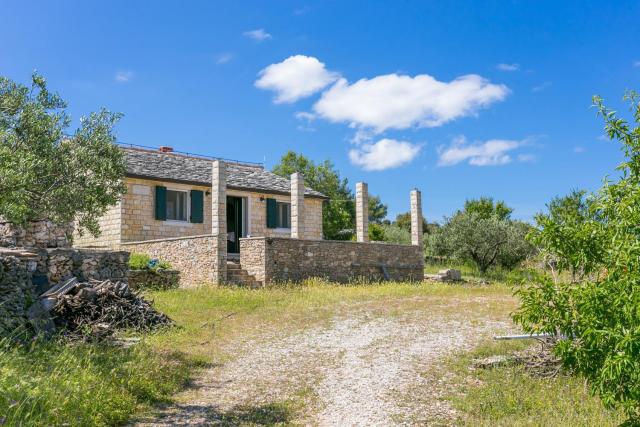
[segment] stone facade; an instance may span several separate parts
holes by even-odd
[[[157,258],[170,263],[173,269],[180,271],[180,282],[182,287],[195,287],[201,285],[218,283],[218,273],[216,269],[215,255],[218,250],[217,244],[218,240],[215,235],[209,235],[183,237],[168,239],[123,243],[120,247],[126,251],[138,253],[145,253],[153,258]]]
[[[241,240],[240,261],[243,268],[260,282],[264,284],[291,281],[299,281],[312,277],[319,277],[338,282],[347,282],[360,279],[374,281],[385,280],[408,281],[406,280],[422,281],[424,276],[424,262],[422,250],[419,246],[398,245],[376,242],[366,243],[345,241],[304,240],[285,238],[247,238]]]
[[[204,192],[204,207],[212,206],[211,187],[171,183],[155,180],[132,178],[126,178],[127,192],[120,203],[110,209],[99,221],[102,232],[100,236],[95,238],[87,234],[74,237],[74,247],[105,247],[116,248],[122,243],[211,234],[211,209],[204,209],[204,222],[199,224],[186,222],[160,221],[155,219],[154,189],[156,185],[165,186],[169,189],[184,190],[199,190]],[[273,194],[227,189],[226,194],[230,196],[244,197],[247,201],[248,234],[253,237],[264,236],[289,237],[291,231],[287,229],[270,229],[266,227],[266,198],[273,198],[280,202],[289,202],[291,198],[287,195]],[[304,234],[307,239],[322,239],[322,198],[305,198]]]
[[[412,245],[423,247],[423,219],[422,210],[421,193],[418,189],[413,189],[410,194],[411,229],[411,237]]]
[[[25,331],[28,323],[27,314],[27,310],[30,304],[34,301],[36,296],[31,281],[31,276],[24,261],[14,256],[0,256],[0,337],[15,334],[20,334]]]
[[[6,221],[0,219],[0,247],[33,247],[44,248],[67,247],[71,246],[74,228],[72,223],[65,226],[55,224],[51,221],[45,220],[31,222],[25,227],[20,227]]]
[[[368,185],[363,182],[358,182],[356,185],[356,236],[358,242],[369,242],[368,231]]]
[[[300,239],[304,238],[304,196],[305,189],[303,176],[299,173],[295,173],[291,175],[291,237],[294,238]]]

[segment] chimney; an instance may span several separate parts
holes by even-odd
[[[173,147],[167,146],[160,146],[159,149],[160,152],[165,153],[170,153],[174,151]]]

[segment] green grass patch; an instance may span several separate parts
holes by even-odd
[[[511,353],[529,346],[531,342],[521,341],[517,342],[490,342],[470,352],[461,355],[452,360],[447,368],[454,371],[459,389],[449,396],[454,406],[461,414],[460,425],[483,426],[617,426],[626,419],[621,411],[610,411],[604,408],[599,399],[591,395],[583,380],[574,376],[561,374],[554,378],[544,378],[534,377],[521,366],[516,365],[499,367],[491,369],[470,369],[473,359]]]

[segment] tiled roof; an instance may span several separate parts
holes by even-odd
[[[208,159],[185,155],[133,148],[122,148],[126,155],[128,176],[174,182],[189,183],[203,185],[211,185],[212,160]],[[291,185],[289,180],[266,170],[261,166],[238,163],[226,162],[227,172],[227,187],[235,189],[250,190],[269,193],[284,194],[290,194]],[[326,198],[323,194],[307,187],[304,196]]]

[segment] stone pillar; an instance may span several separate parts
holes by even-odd
[[[358,182],[356,185],[356,226],[357,242],[369,242],[368,233],[368,185],[363,182]]]
[[[300,239],[304,239],[304,193],[305,189],[303,175],[300,173],[295,173],[291,175],[291,238]]]
[[[417,189],[411,190],[410,198],[411,220],[411,237],[412,245],[423,247],[423,222],[421,196],[421,192]]]
[[[222,161],[214,161],[212,164],[212,185],[211,189],[212,209],[212,216],[211,221],[212,227],[211,234],[217,237],[217,247],[214,252],[216,282],[219,284],[225,282],[227,278],[227,227],[226,216],[227,212],[226,193],[226,164]]]

